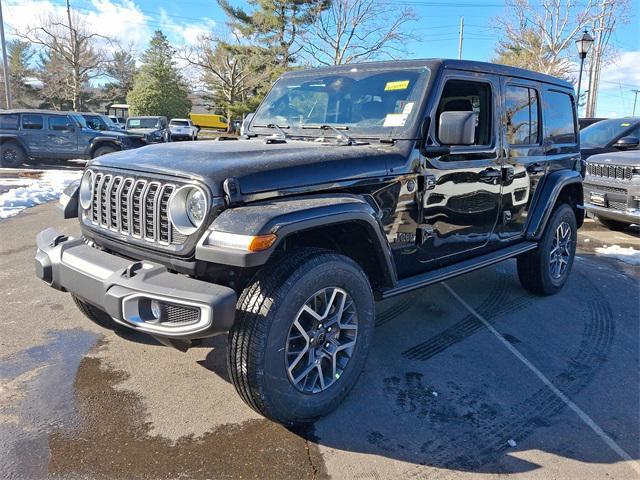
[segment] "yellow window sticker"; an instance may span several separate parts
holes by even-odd
[[[626,127],[630,126],[630,123],[621,123],[620,127],[621,126],[622,127]]]
[[[410,81],[408,80],[403,80],[399,81],[391,81],[386,83],[384,90],[387,91],[400,90],[404,90],[408,88]]]

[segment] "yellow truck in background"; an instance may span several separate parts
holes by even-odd
[[[205,129],[211,129],[227,131],[228,127],[228,122],[225,116],[216,114],[200,114],[190,113],[189,117],[195,127],[196,126]]]

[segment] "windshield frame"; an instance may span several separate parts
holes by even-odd
[[[619,139],[625,136],[629,132],[636,128],[640,123],[640,121],[633,119],[614,118],[610,119],[602,120],[586,127],[579,132],[581,148],[606,148],[614,143]],[[586,143],[583,139],[584,132],[589,133],[595,131],[612,124],[616,124],[617,123],[623,124],[628,123],[629,125],[620,130],[617,134],[609,138],[605,144],[598,144]]]
[[[324,68],[289,72],[278,79],[273,85],[256,110],[251,120],[247,126],[247,133],[251,135],[273,135],[273,128],[258,127],[254,124],[263,125],[262,119],[256,120],[261,109],[265,107],[267,99],[282,81],[294,81],[307,82],[332,76],[347,76],[351,73],[381,74],[387,72],[400,72],[405,71],[418,73],[417,81],[413,88],[417,89],[410,94],[411,101],[415,103],[415,108],[405,125],[390,127],[376,126],[379,130],[375,132],[360,131],[360,128],[349,125],[344,132],[354,139],[415,140],[419,135],[419,128],[423,118],[426,100],[431,89],[436,76],[434,71],[430,66],[425,64],[391,66],[387,65],[354,65],[350,68]],[[315,139],[328,136],[324,130],[303,129],[302,124],[293,126],[289,125],[280,125],[287,130],[288,137]],[[331,125],[339,129],[345,126],[337,123]]]

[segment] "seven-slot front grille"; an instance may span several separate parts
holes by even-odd
[[[633,173],[633,167],[629,166],[611,165],[588,163],[587,166],[587,174],[594,176],[608,178],[623,180],[631,180]]]
[[[167,245],[184,243],[186,237],[173,234],[175,230],[171,224],[168,214],[169,197],[178,186],[154,180],[140,179],[108,173],[99,172],[94,175],[92,195],[92,203],[89,215],[92,224],[112,231],[130,235],[136,238]]]

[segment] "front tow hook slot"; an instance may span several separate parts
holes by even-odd
[[[120,275],[124,278],[130,278],[134,277],[137,271],[143,268],[143,263],[141,262],[135,262],[131,264],[123,271],[124,272]]]

